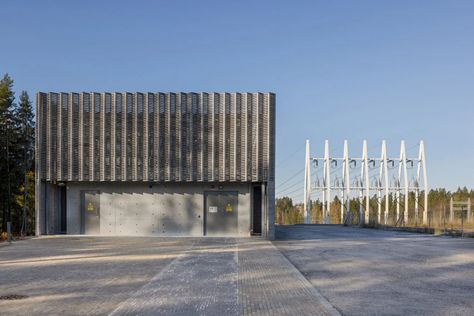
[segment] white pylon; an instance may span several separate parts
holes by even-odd
[[[361,173],[361,187],[365,187],[363,188],[365,195],[365,199],[364,220],[365,224],[369,224],[370,216],[370,183],[368,173],[368,161],[367,146],[367,142],[365,139],[363,142],[362,156]]]
[[[305,166],[304,189],[304,223],[306,224],[310,224],[310,220],[311,198],[311,173],[310,150],[310,144],[309,140],[306,140],[306,147]]]
[[[426,164],[424,148],[424,143],[422,139],[419,145],[419,152],[417,165],[416,192],[417,198],[418,198],[420,182],[420,174],[422,171],[423,175],[424,198],[423,221],[423,225],[428,225],[428,187],[426,169]],[[416,208],[418,208],[418,201],[416,201]],[[416,211],[417,215],[418,217],[418,213]]]
[[[322,224],[330,224],[330,213],[331,191],[331,175],[330,171],[331,169],[329,155],[329,143],[327,139],[325,142],[324,153],[323,176],[323,197],[322,220]]]
[[[364,222],[363,217],[364,219],[363,204],[363,184],[360,178],[357,181],[357,185],[359,189],[359,216],[358,223],[360,226]]]
[[[382,187],[384,190],[384,194],[385,200],[384,207],[385,205],[384,214],[384,219],[383,221],[384,225],[388,225],[389,201],[389,188],[388,169],[388,165],[386,145],[386,141],[384,139],[382,142],[380,165],[379,176],[379,193],[381,197]],[[379,203],[379,214],[381,207],[381,200]],[[378,223],[380,224],[380,214]]]
[[[402,139],[400,147],[400,153],[398,173],[397,186],[396,196],[397,198],[397,224],[400,220],[400,205],[401,191],[402,187],[401,182],[402,172],[403,174],[403,179],[404,183],[403,187],[404,191],[404,202],[403,223],[405,226],[408,222],[408,187],[409,187],[407,171],[405,141]]]
[[[348,144],[347,140],[344,140],[343,158],[342,177],[342,188],[341,193],[342,191],[341,208],[341,224],[343,224],[349,219],[350,209],[350,186],[351,188],[350,181],[349,165],[348,148]],[[344,207],[346,211],[344,213]]]
[[[401,140],[400,147],[400,156],[396,158],[388,158],[386,140],[381,141],[381,153],[379,157],[373,158],[368,157],[367,140],[362,141],[362,158],[349,157],[347,140],[344,141],[343,157],[330,157],[329,152],[329,141],[325,140],[323,158],[309,158],[309,148],[307,151],[305,181],[305,210],[309,211],[310,196],[312,188],[322,193],[322,223],[326,224],[330,223],[331,190],[335,190],[341,199],[341,206],[340,210],[341,224],[350,221],[350,208],[351,190],[357,190],[359,194],[359,224],[368,224],[372,221],[389,225],[390,192],[394,192],[396,196],[396,215],[395,224],[408,224],[409,190],[415,191],[415,213],[418,208],[418,197],[420,190],[424,188],[424,197],[423,224],[427,225],[428,211],[428,191],[425,154],[423,141],[420,142],[418,158],[407,158],[405,142]],[[310,180],[310,174],[308,170],[314,164],[315,169],[320,166],[319,161],[323,161],[323,181],[320,185],[319,181],[312,187],[307,185]],[[370,218],[370,201],[371,195],[375,190],[378,201],[377,218]],[[414,186],[409,186],[407,164],[413,168],[414,161],[418,162]],[[395,184],[391,188],[389,178],[389,165],[394,166],[398,160],[398,174],[395,170]],[[336,175],[335,182],[332,175],[333,164],[336,168],[338,161],[342,161],[342,176],[339,181],[339,175]],[[357,163],[361,163],[360,174],[353,180],[350,176],[350,169],[357,167]],[[369,176],[369,169],[379,167],[378,177],[374,175],[375,181],[372,186]],[[400,210],[402,194],[404,199],[403,215]],[[382,213],[382,203],[384,208]]]

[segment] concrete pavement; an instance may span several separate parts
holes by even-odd
[[[321,315],[335,315],[339,314],[278,250],[268,241],[257,238],[180,238],[48,237],[18,242],[11,246],[0,248],[0,295],[16,294],[28,296],[20,300],[0,300],[0,314],[17,315]]]
[[[474,315],[474,239],[465,239],[369,229],[346,227],[331,225],[298,225],[278,228],[276,246],[329,301],[344,315]]]
[[[17,315],[274,315],[443,315],[472,315],[474,311],[474,240],[336,226],[298,225],[277,228],[277,240],[272,243],[259,238],[215,238],[95,237],[54,236],[21,241],[0,248],[0,295],[23,295],[27,297],[17,300],[0,300],[0,314]]]

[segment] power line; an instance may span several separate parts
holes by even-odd
[[[291,158],[297,153],[302,151],[305,147],[304,146],[299,148],[284,159],[283,160],[278,162],[276,165],[276,167],[277,167],[286,162]]]
[[[281,194],[288,191],[289,190],[293,188],[298,185],[300,186],[304,184],[300,181],[301,182],[297,182],[291,186],[286,188],[286,189],[278,191],[279,194]]]
[[[280,188],[279,186],[278,192],[282,192],[287,190],[293,187],[297,184],[299,184],[303,181],[300,179],[295,179],[299,181],[292,183],[287,186],[285,186],[284,188]]]
[[[301,190],[301,193],[303,188],[298,188],[294,190],[286,193],[285,195],[289,195],[295,193],[296,193],[296,192]]]
[[[305,170],[304,166],[303,168],[296,173],[292,176],[286,180],[282,183],[281,184],[277,184],[277,186],[282,186],[287,183],[291,180],[295,178],[298,175],[304,172]]]

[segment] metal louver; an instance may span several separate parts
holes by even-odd
[[[47,181],[147,181],[162,182],[166,181],[193,182],[261,182],[274,180],[275,116],[275,95],[270,93],[109,93],[37,93],[37,132],[36,147],[38,178]]]

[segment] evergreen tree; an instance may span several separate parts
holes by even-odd
[[[20,188],[23,192],[23,200],[21,204],[22,209],[21,224],[21,233],[25,234],[27,230],[29,208],[28,206],[32,204],[27,201],[32,198],[29,193],[28,176],[34,167],[32,163],[34,151],[34,116],[32,104],[26,91],[22,91],[20,97],[20,101],[17,114],[19,135],[19,144],[21,148],[23,173],[23,183]],[[34,200],[34,193],[33,198]]]
[[[5,231],[7,221],[11,221],[11,192],[12,194],[11,181],[12,177],[11,172],[11,145],[13,140],[12,129],[13,131],[15,108],[13,86],[13,81],[7,73],[0,81],[0,144],[1,148],[0,159],[0,174],[5,175],[0,178],[0,203],[2,218],[2,227]]]

